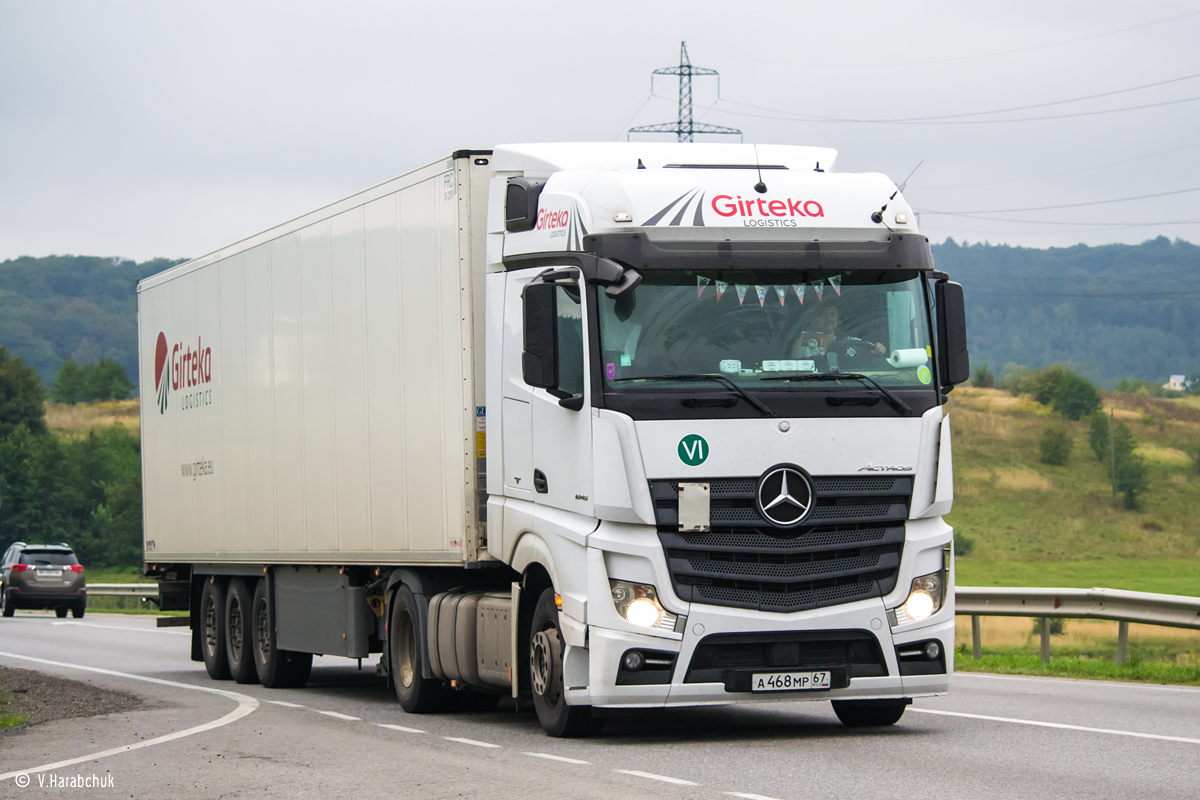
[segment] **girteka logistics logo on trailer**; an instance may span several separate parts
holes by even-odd
[[[212,379],[212,349],[203,345],[202,338],[198,336],[194,345],[181,343],[169,345],[165,333],[160,332],[157,339],[155,357],[155,383],[160,414],[165,414],[171,392],[184,391],[180,409],[187,410],[211,404],[213,391],[208,387]]]

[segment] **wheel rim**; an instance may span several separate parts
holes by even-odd
[[[254,624],[256,649],[260,663],[264,664],[268,661],[270,649],[270,634],[268,610],[266,601],[263,597],[256,604],[254,610]]]
[[[534,634],[531,644],[530,660],[532,688],[537,695],[541,697],[551,706],[555,706],[560,698],[556,678],[556,666],[560,657],[557,630],[551,626]]]
[[[415,649],[415,638],[413,634],[412,619],[407,609],[398,615],[396,629],[393,633],[396,637],[396,662],[394,666],[397,676],[404,687],[409,688],[413,686],[416,676]]]
[[[202,605],[204,636],[204,643],[206,652],[210,657],[217,651],[217,624],[215,603],[211,595],[206,595]]]

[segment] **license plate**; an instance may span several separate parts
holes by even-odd
[[[62,570],[38,570],[36,574],[40,577],[61,577],[63,573]]]
[[[756,692],[781,691],[796,691],[829,689],[831,685],[831,673],[827,671],[813,671],[809,672],[793,672],[753,673],[751,683],[751,691]]]

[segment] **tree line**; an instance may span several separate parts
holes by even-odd
[[[93,430],[79,439],[59,436],[48,430],[45,419],[45,389],[35,370],[0,345],[0,550],[15,540],[31,543],[65,543],[74,548],[82,564],[93,566],[138,566],[142,560],[142,502],[139,440],[119,425]]]

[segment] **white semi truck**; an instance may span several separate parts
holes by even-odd
[[[838,174],[830,149],[786,146],[621,143],[516,145],[461,152],[145,280],[138,285],[146,574],[159,578],[162,608],[189,609],[193,654],[212,676],[279,687],[304,684],[315,653],[361,658],[376,652],[404,710],[427,713],[465,702],[486,708],[503,695],[530,699],[550,736],[586,735],[603,719],[592,710],[776,700],[828,700],[848,726],[897,722],[911,698],[947,692],[952,670],[953,618],[952,473],[946,394],[969,375],[961,288],[934,268],[928,243],[895,185],[882,174]]]

